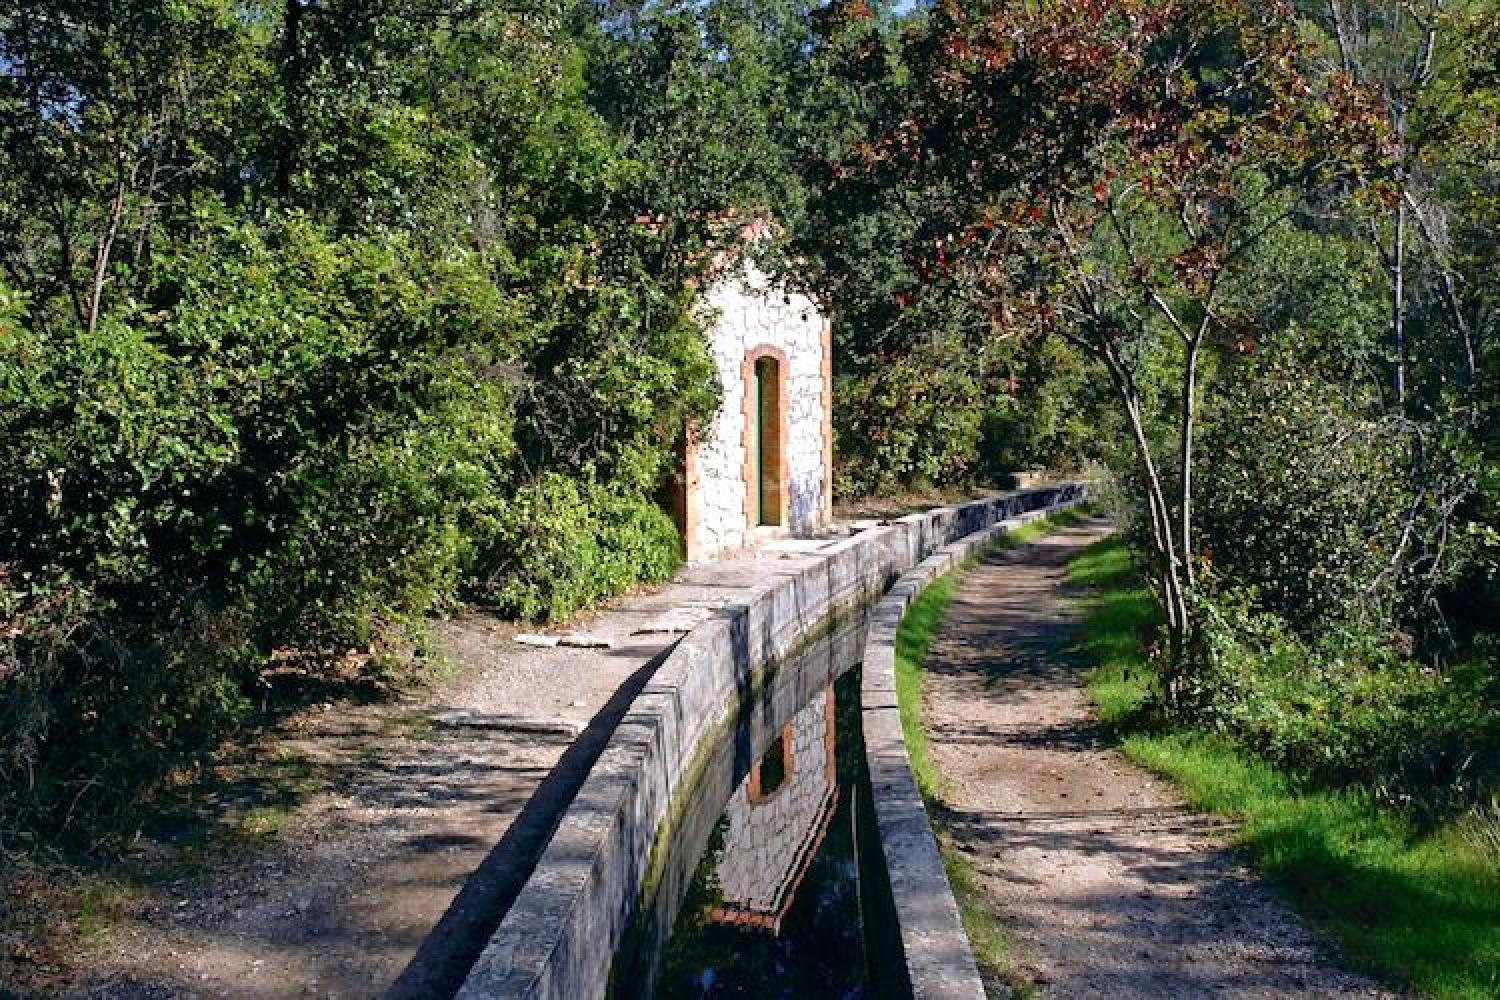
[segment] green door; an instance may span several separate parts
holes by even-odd
[[[765,484],[765,457],[766,385],[766,359],[758,359],[755,365],[754,391],[755,395],[754,407],[755,421],[753,440],[754,450],[754,457],[755,525],[762,525],[766,523],[765,514],[766,507]]]
[[[755,482],[746,486],[754,492],[754,525],[777,525],[781,523],[781,453],[783,432],[781,406],[781,370],[776,358],[765,357],[757,360],[754,369],[752,446],[754,451],[752,465]]]

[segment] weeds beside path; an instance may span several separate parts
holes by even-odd
[[[991,554],[952,583],[951,599],[934,632],[930,609],[914,604],[903,653],[926,652],[919,699],[927,750],[914,755],[951,856],[971,925],[984,931],[978,947],[994,985],[1061,996],[1368,996],[1379,992],[1369,982],[1331,967],[1305,927],[1247,872],[1214,823],[1192,812],[1169,786],[1128,762],[1111,747],[1093,717],[1085,692],[1086,666],[1070,652],[1079,620],[1064,579],[1067,560],[1109,531],[1107,522],[1093,519],[1056,531],[1031,545]]]
[[[1456,827],[1425,833],[1360,792],[1315,789],[1271,768],[1219,738],[1192,731],[1158,732],[1139,726],[1136,711],[1148,692],[1149,671],[1143,645],[1155,608],[1121,541],[1107,538],[1084,551],[1068,568],[1068,581],[1095,589],[1087,604],[1084,649],[1094,668],[1088,685],[1101,718],[1116,735],[1128,757],[1177,783],[1193,806],[1235,820],[1238,836],[1260,868],[1285,888],[1305,913],[1336,934],[1349,958],[1424,996],[1481,999],[1500,996],[1500,860]]]

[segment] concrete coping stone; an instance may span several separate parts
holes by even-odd
[[[903,961],[912,995],[920,1000],[983,1000],[986,993],[912,768],[901,728],[895,676],[895,640],[905,610],[928,586],[986,545],[1030,521],[1085,502],[1085,490],[1045,507],[1006,518],[945,545],[900,578],[873,610],[862,661],[861,708],[865,746],[876,824],[891,891]]]
[[[650,853],[679,795],[692,793],[694,767],[768,670],[843,614],[868,612],[904,573],[929,560],[936,560],[920,579],[929,580],[974,547],[951,544],[964,535],[988,539],[1027,509],[1052,510],[1087,491],[1082,484],[1062,484],[988,496],[975,502],[909,515],[886,526],[873,526],[818,552],[817,562],[772,575],[745,598],[718,610],[680,639],[636,697],[557,826],[534,869],[456,993],[460,1000],[500,997],[575,999],[606,996],[612,961],[648,881]],[[913,584],[892,595],[894,619],[880,617],[874,627],[889,638],[891,650],[866,650],[866,656],[891,656],[889,663],[866,672],[866,746],[872,746],[871,715],[895,718],[895,742],[870,759],[876,802],[897,800],[895,790],[879,791],[905,770],[907,810],[886,820],[891,840],[882,832],[888,864],[900,830],[908,839],[933,841],[907,762],[895,711],[893,641],[901,611],[923,584]],[[946,888],[938,860],[939,883],[931,883],[931,868],[898,867],[897,898],[913,896],[914,879]],[[908,964],[929,952],[908,950]],[[891,681],[871,682],[871,673]]]

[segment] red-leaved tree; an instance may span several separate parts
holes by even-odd
[[[936,10],[914,60],[915,87],[905,117],[859,151],[864,169],[895,184],[920,175],[950,192],[945,227],[920,250],[933,268],[961,270],[990,291],[996,335],[1056,335],[1103,363],[1130,432],[1149,525],[1155,581],[1165,610],[1171,659],[1177,664],[1190,632],[1195,572],[1193,469],[1204,365],[1214,352],[1248,348],[1256,333],[1226,292],[1262,237],[1321,195],[1362,188],[1379,198],[1379,179],[1389,160],[1388,128],[1378,102],[1345,73],[1315,72],[1301,45],[1292,8],[1279,0],[1074,0],[970,3],[953,0]]]

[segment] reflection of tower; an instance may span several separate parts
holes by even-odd
[[[797,714],[754,767],[726,805],[727,826],[717,872],[723,902],[709,916],[714,920],[776,933],[826,833],[837,802],[834,693],[831,685]]]

